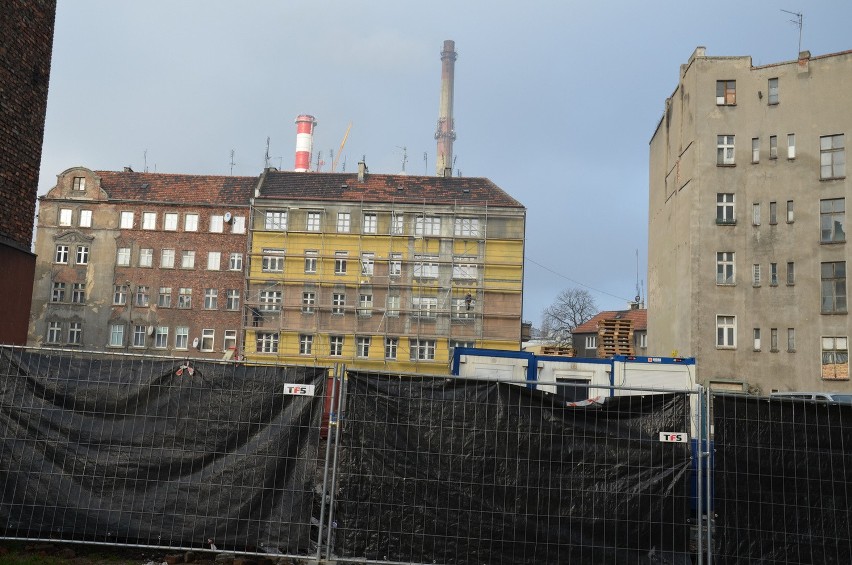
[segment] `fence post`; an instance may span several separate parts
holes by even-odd
[[[711,427],[710,418],[710,409],[711,395],[710,390],[708,387],[705,391],[705,400],[702,412],[702,416],[706,424],[703,434],[705,443],[705,447],[702,451],[702,456],[706,461],[705,493],[707,504],[707,565],[712,565],[713,558],[712,539],[713,515],[715,508],[711,497],[712,493],[711,486],[713,478],[713,474],[711,453],[711,438],[710,431]]]
[[[328,531],[326,545],[326,555],[330,560],[332,557],[333,541],[335,526],[334,515],[335,493],[335,488],[337,481],[338,460],[340,441],[340,431],[342,424],[343,397],[345,392],[346,374],[346,365],[338,365],[339,373],[338,379],[340,383],[338,396],[333,400],[333,412],[337,418],[333,429],[334,433],[332,437],[332,423],[330,418],[328,442],[333,436],[334,442],[333,458],[331,467],[332,473],[329,488],[329,500]]]
[[[697,565],[703,565],[704,546],[703,545],[703,519],[702,519],[704,500],[703,499],[703,481],[704,477],[703,468],[704,459],[703,455],[704,449],[703,444],[705,435],[706,425],[704,418],[704,389],[701,385],[697,385],[697,413],[698,427],[695,439],[695,451],[692,453],[697,467],[695,489],[696,503],[696,515],[697,537],[696,543],[697,551]]]

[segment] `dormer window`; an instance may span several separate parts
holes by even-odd
[[[73,177],[73,190],[78,191],[85,191],[85,177]]]

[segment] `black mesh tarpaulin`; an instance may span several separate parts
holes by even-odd
[[[715,485],[716,521],[714,548],[717,564],[852,564],[852,406],[825,402],[793,399],[774,399],[728,395],[713,395],[715,442]]]
[[[237,364],[112,356],[91,356],[2,348],[0,352],[0,536],[29,537],[191,547],[213,538],[219,548],[274,548],[287,552],[300,552],[308,548],[325,370],[299,367],[241,366]],[[315,384],[316,396],[284,395],[285,384]]]
[[[659,432],[687,431],[689,398],[682,393],[611,398],[602,405],[586,407],[557,406],[553,396],[510,384],[457,379],[394,377],[350,372],[345,395],[339,488],[336,507],[335,552],[338,556],[419,563],[519,564],[568,563],[684,563],[687,537],[687,475],[690,459],[687,444],[660,443]]]

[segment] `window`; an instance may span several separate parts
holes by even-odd
[[[282,291],[278,290],[262,290],[259,294],[259,303],[260,301],[259,310],[267,312],[275,312],[279,311],[282,300]]]
[[[787,223],[794,223],[794,208],[792,200],[788,200],[786,204],[786,219]]]
[[[412,312],[413,316],[421,318],[436,318],[437,314],[437,297],[428,297],[416,296],[412,298]]]
[[[60,209],[59,214],[59,226],[71,226],[73,222],[72,217],[73,213],[71,209]]]
[[[416,278],[438,278],[439,270],[438,259],[440,258],[436,255],[415,255],[414,258],[415,262],[413,272],[413,276]]]
[[[224,330],[223,346],[223,350],[227,352],[227,351],[232,350],[236,351],[237,339],[237,330]]]
[[[753,264],[753,286],[761,286],[761,268],[760,264]]]
[[[770,153],[769,158],[775,160],[773,159],[777,159],[778,153],[777,140],[777,136],[773,135],[774,136],[770,136]]]
[[[840,261],[836,262],[825,262],[821,263],[821,313],[845,313],[847,310],[846,300],[845,273],[845,261]]]
[[[716,285],[731,285],[735,284],[735,252],[717,252],[717,264]]]
[[[241,271],[243,267],[243,253],[230,253],[229,262],[229,270],[234,271]]]
[[[160,287],[158,294],[158,307],[167,308],[171,308],[172,287]]]
[[[287,211],[266,211],[264,218],[264,226],[266,230],[273,230],[282,231],[287,229]]]
[[[641,348],[642,349],[646,349],[647,347],[647,333],[642,332],[644,333],[638,333],[637,336],[637,347]]]
[[[153,249],[149,248],[142,248],[139,252],[139,267],[152,267],[153,263]]]
[[[361,274],[365,276],[372,276],[374,273],[374,253],[361,253]]]
[[[186,326],[178,326],[175,330],[175,349],[180,349],[184,350],[188,349],[188,344],[189,328]]]
[[[417,339],[409,339],[410,359],[413,360],[435,360],[435,347],[436,343],[435,340]]]
[[[585,349],[597,349],[597,336],[591,335],[593,336],[586,336],[585,343]]]
[[[392,337],[386,337],[385,340],[385,359],[392,360],[397,359],[398,345],[398,338]]]
[[[717,80],[716,85],[716,105],[736,105],[736,80]]]
[[[820,137],[820,179],[840,178],[845,177],[845,138],[844,134],[838,134],[836,135],[824,136]]]
[[[717,135],[717,165],[731,165],[735,164],[734,147],[734,135]]]
[[[142,325],[133,325],[132,347],[145,347],[146,343],[146,326]]]
[[[57,245],[55,253],[55,263],[62,264],[68,264],[69,249],[69,245]]]
[[[825,243],[841,242],[845,241],[845,198],[820,200],[820,225],[821,229],[820,242]]]
[[[331,314],[344,314],[345,304],[345,293],[332,293],[332,305]]]
[[[169,330],[168,326],[159,326],[155,328],[154,343],[154,348],[159,349],[166,349],[168,346],[168,340]]]
[[[84,265],[88,264],[89,258],[89,246],[77,246],[76,255],[76,264],[80,265]]]
[[[474,316],[473,307],[474,309],[474,301],[471,294],[469,293],[464,297],[453,299],[452,308],[452,315],[454,319],[472,319]]]
[[[769,208],[769,225],[777,225],[777,203],[771,200]]]
[[[65,292],[66,284],[63,282],[53,282],[52,287],[51,302],[65,302]]]
[[[223,215],[210,215],[209,230],[212,233],[223,233],[224,229],[224,219]],[[212,351],[212,344],[211,349]]]
[[[221,258],[221,252],[217,251],[209,251],[208,254],[207,270],[212,270],[216,271],[220,270]]]
[[[400,295],[388,295],[386,298],[386,315],[389,317],[398,317],[400,312]]]
[[[787,158],[790,160],[795,159],[796,153],[795,134],[787,134]]]
[[[68,343],[74,345],[82,345],[82,322],[70,322],[69,326],[68,337]]]
[[[163,229],[166,231],[177,231],[178,221],[178,213],[164,213],[164,220]]]
[[[334,274],[339,275],[346,274],[347,270],[347,260],[348,252],[344,251],[335,251],[335,259]]]
[[[312,353],[313,339],[312,335],[301,334],[299,337],[299,354],[304,355],[311,355]]]
[[[778,328],[770,328],[770,352],[779,352],[778,345]]]
[[[344,336],[330,336],[329,341],[330,348],[329,355],[332,356],[340,356],[343,354]]]
[[[321,212],[307,212],[306,230],[309,231],[318,232],[321,228]]]
[[[753,225],[755,226],[759,226],[761,220],[760,215],[760,203],[753,203]]]
[[[306,249],[305,254],[304,272],[307,273],[312,274],[317,272],[317,263],[318,251],[307,251]]]
[[[770,263],[770,286],[778,286],[778,274],[777,263],[773,262],[774,263]]]
[[[795,285],[795,273],[794,262],[787,262],[786,267],[786,285]]]
[[[73,190],[78,191],[85,191],[85,178],[83,177],[74,177],[73,180]]]
[[[735,348],[736,344],[736,316],[726,316],[718,315],[716,319],[717,336],[716,343],[717,348]]]
[[[339,212],[337,215],[337,232],[342,233],[346,233],[350,232],[351,222],[351,214],[349,213]]]
[[[787,352],[795,352],[795,328],[787,328]]]
[[[83,227],[87,228],[91,227],[92,223],[92,210],[80,210],[79,217],[79,227]]]
[[[156,212],[143,212],[142,230],[156,230]]]
[[[778,104],[779,100],[778,91],[778,78],[769,78],[768,81],[768,104],[773,105]]]
[[[111,347],[122,347],[124,344],[124,333],[125,327],[121,324],[111,324],[110,326],[109,341],[108,345]]]
[[[237,234],[241,234],[245,233],[245,222],[246,218],[243,216],[233,216],[232,221],[232,233]]]
[[[302,299],[302,313],[314,313],[316,297],[316,294],[313,292],[303,292]]]
[[[480,235],[479,218],[456,218],[454,222],[454,235],[461,237],[479,237]]]
[[[198,230],[198,214],[185,214],[184,223],[184,231],[189,232],[194,232]]]
[[[186,250],[182,252],[182,256],[181,267],[184,269],[193,269],[195,260],[195,251],[190,250]]]
[[[161,268],[174,268],[175,256],[175,249],[163,249],[161,253],[161,260],[160,264]]]
[[[73,283],[72,289],[72,293],[71,297],[72,303],[84,303],[86,296],[86,283]]]
[[[363,227],[362,232],[365,233],[373,234],[377,233],[377,215],[374,213],[365,213],[363,217]]]
[[[128,286],[122,285],[114,285],[113,305],[125,305],[127,301]]]
[[[393,212],[391,218],[390,233],[393,235],[400,235],[404,233],[404,214],[402,213]]]
[[[121,247],[117,249],[117,255],[116,264],[119,266],[129,266],[131,258],[131,247]]]
[[[204,305],[204,309],[209,310],[218,310],[218,289],[214,288],[205,288]]]
[[[441,218],[434,216],[417,216],[415,224],[415,236],[439,236],[441,231]]]
[[[356,353],[357,357],[362,358],[369,358],[369,351],[371,343],[371,337],[356,337]]]
[[[453,278],[455,279],[476,280],[478,269],[475,263],[476,259],[475,257],[455,257],[453,267]]]
[[[132,229],[134,224],[134,213],[129,211],[122,211],[120,214],[120,229]]]
[[[759,163],[760,152],[759,150],[760,142],[759,138],[752,138],[752,163]]]
[[[180,287],[179,289],[178,304],[178,308],[183,309],[190,309],[192,300],[192,288]]]
[[[756,351],[760,351],[761,347],[761,332],[760,328],[753,328],[753,349]]]
[[[279,334],[274,332],[257,332],[256,337],[256,350],[260,353],[278,353]]]
[[[735,209],[734,205],[735,201],[735,197],[733,193],[717,193],[716,222],[718,224],[735,224]]]
[[[357,315],[367,317],[372,316],[373,296],[372,294],[361,293],[363,294],[359,294],[359,303],[357,311]]]
[[[391,253],[389,263],[389,276],[401,276],[402,257],[402,253]]]
[[[240,306],[240,291],[237,289],[226,289],[226,310],[232,311],[239,310]]]
[[[141,307],[148,307],[150,300],[150,287],[145,285],[137,286],[135,297],[135,305]]]
[[[822,361],[822,378],[832,380],[838,379],[849,380],[848,365],[848,339],[845,337],[821,337]]]
[[[203,352],[212,352],[214,349],[215,333],[215,329],[202,329],[202,332],[200,344],[200,350]]]
[[[284,250],[270,249],[262,249],[263,255],[261,260],[262,272],[283,272],[284,262]]]

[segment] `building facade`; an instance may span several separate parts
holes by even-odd
[[[258,177],[227,177],[96,171],[77,166],[58,175],[56,186],[41,198],[36,243],[37,259],[28,344],[181,356],[219,358],[228,357],[240,350],[249,204]]]
[[[607,358],[617,355],[636,355],[643,356],[647,355],[647,311],[637,302],[632,304],[630,310],[608,311],[600,312],[576,328],[572,332],[572,340],[574,353],[576,357]]]
[[[36,259],[31,249],[46,110],[54,31],[56,0],[10,0],[3,2],[0,17],[0,114],[0,264],[5,268],[0,283],[0,343],[21,345],[26,344],[31,295]]]
[[[357,174],[279,172],[271,169],[263,173],[253,200],[247,276],[246,356],[250,359],[323,364],[341,363],[368,369],[442,374],[448,372],[451,348],[461,346],[519,350],[521,330],[525,210],[522,205],[487,179],[368,174],[362,163]]]
[[[846,266],[851,254],[846,235],[845,199],[852,187],[847,177],[846,146],[852,126],[852,108],[845,93],[852,87],[852,51],[815,57],[803,51],[797,60],[754,67],[750,57],[710,57],[700,46],[680,71],[680,78],[650,143],[648,306],[649,354],[694,356],[699,380],[716,388],[767,393],[777,390],[851,391],[848,373],[848,341],[850,326],[847,303]]]

